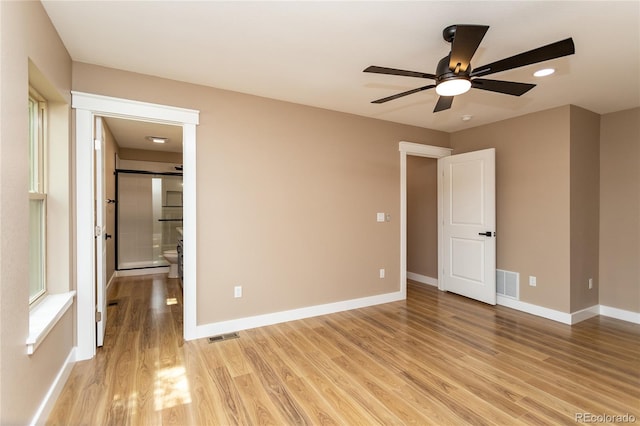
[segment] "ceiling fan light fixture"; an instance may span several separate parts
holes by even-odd
[[[542,69],[535,71],[533,75],[536,77],[542,77],[550,75],[554,73],[555,71],[555,69],[551,68],[544,68],[546,69]]]
[[[465,93],[470,90],[471,86],[470,80],[466,78],[453,78],[441,82],[437,84],[436,88],[436,92],[441,96],[454,96],[459,95]]]

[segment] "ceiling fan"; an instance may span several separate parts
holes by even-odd
[[[435,84],[428,85],[387,97],[372,101],[372,103],[383,103],[415,93],[433,88],[440,95],[433,112],[437,112],[451,108],[454,96],[464,93],[473,88],[511,95],[520,96],[537,85],[533,84],[480,78],[492,74],[576,53],[573,40],[569,38],[506,58],[489,64],[472,69],[470,62],[489,27],[482,25],[451,25],[443,30],[443,39],[452,44],[450,53],[439,61],[435,74],[375,66],[369,66],[364,72],[424,78],[435,80]]]

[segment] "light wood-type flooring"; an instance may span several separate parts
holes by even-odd
[[[106,342],[94,359],[77,363],[49,418],[48,425],[259,425],[351,425],[572,424],[592,416],[633,415],[640,424],[640,326],[599,316],[570,327],[501,307],[493,307],[415,283],[408,283],[408,300],[239,332],[240,338],[211,343],[206,339],[182,342],[182,295],[177,281],[156,276],[119,278],[110,289]]]

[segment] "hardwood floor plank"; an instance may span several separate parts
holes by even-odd
[[[141,424],[151,424],[160,422],[161,418],[160,414],[156,410],[156,392],[155,390],[157,377],[156,372],[159,357],[157,348],[151,348],[145,350],[139,349],[137,361],[137,369],[133,371],[134,383],[131,392],[136,409],[135,422]]]
[[[371,395],[399,418],[403,424],[425,424],[430,419],[426,415],[427,413],[409,402],[402,393],[403,388],[391,388],[388,383],[373,374],[366,369],[361,369],[344,355],[333,359],[333,362],[341,368],[345,372],[352,372],[356,371],[360,373],[354,376],[357,382],[363,389],[367,389]]]
[[[239,425],[248,424],[249,418],[245,405],[242,401],[234,382],[226,367],[218,367],[213,372],[212,377],[221,396],[224,404],[223,408],[229,419],[231,424],[235,424]]]
[[[192,409],[190,409],[188,418],[185,424],[204,425],[217,425],[224,424],[226,417],[222,415],[218,407],[222,405],[216,393],[211,391],[212,385],[208,370],[201,357],[201,351],[197,342],[187,342],[182,346],[184,353],[183,359],[191,398]]]
[[[478,373],[492,377],[500,383],[509,383],[510,387],[522,395],[526,395],[518,401],[520,405],[530,410],[533,405],[543,407],[551,412],[559,412],[561,416],[568,418],[572,416],[579,411],[579,407],[570,405],[565,402],[562,403],[551,395],[531,385],[525,381],[533,376],[522,376],[518,370],[517,375],[511,374],[499,365],[490,364],[468,356],[464,361],[465,367]]]
[[[413,361],[413,357],[407,357],[403,354],[396,351],[391,344],[383,346],[382,339],[378,341],[369,339],[365,334],[359,333],[358,346],[366,347],[370,354],[389,368],[393,368],[416,384],[420,381],[416,376],[429,377],[431,381],[439,381],[433,377],[434,368],[430,368],[428,372]],[[463,383],[471,394],[481,394],[485,399],[500,400],[502,410],[513,412],[512,418],[505,417],[500,413],[493,413],[493,417],[509,419],[510,421],[522,414],[521,410],[516,404],[497,394],[491,389],[489,384],[466,375],[463,377],[459,377],[457,381]],[[483,420],[471,411],[459,406],[459,401],[447,394],[432,394],[432,396],[462,417],[475,423],[483,423]],[[458,373],[456,366],[446,365],[446,371],[441,373],[443,378]],[[463,393],[464,391],[460,389],[453,393]],[[434,362],[428,362],[429,366],[434,367]],[[353,327],[350,331],[358,334]],[[366,346],[362,342],[369,340]]]
[[[220,355],[225,361],[229,371],[232,377],[241,376],[254,373],[251,367],[243,353],[238,340],[234,339],[235,340],[224,341],[219,344],[214,345],[214,348],[220,350]]]
[[[287,324],[281,324],[280,327],[267,329],[263,328],[248,331],[248,333],[259,333],[256,342],[262,347],[270,342],[266,339],[271,339],[271,347],[282,359],[297,370],[301,378],[308,382],[320,397],[330,408],[335,417],[342,419],[341,424],[376,424],[375,419],[360,406],[351,402],[351,396],[341,389],[334,386],[329,378],[315,367],[309,359],[300,349],[299,345],[293,344],[291,340],[285,336]]]
[[[282,382],[275,373],[269,363],[265,362],[253,347],[244,347],[244,353],[252,364],[255,371],[272,402],[280,412],[286,420],[288,424],[312,424],[311,420],[303,409],[298,405]]]
[[[298,424],[321,425],[506,425],[538,425],[575,424],[578,413],[640,416],[640,326],[598,316],[571,327],[498,306],[489,306],[409,281],[407,300],[243,331],[238,339],[210,343],[205,339],[183,342],[182,292],[178,280],[156,275],[118,278],[110,287],[104,345],[93,359],[76,363],[46,423],[52,425],[281,425]]]
[[[540,403],[538,398],[534,399],[529,397],[524,397],[520,402],[523,407],[527,409],[527,412],[520,418],[529,424],[563,424],[567,425],[571,424],[575,424],[575,413],[579,412],[578,407],[567,413],[562,413],[558,411],[553,407]]]
[[[315,370],[322,372],[332,385],[342,390],[345,394],[349,395],[350,400],[366,413],[367,417],[374,419],[376,424],[401,424],[400,419],[386,407],[376,401],[375,395],[371,394],[367,389],[362,389],[351,375],[346,374],[331,361],[318,352],[312,352],[304,354],[311,362],[315,366]]]
[[[246,375],[236,377],[233,379],[247,409],[250,419],[248,424],[259,425],[276,425],[286,424],[285,419],[278,415],[270,401],[260,382],[255,379],[252,374],[244,374]]]
[[[46,423],[53,425],[65,425],[72,419],[78,417],[77,409],[82,393],[86,391],[87,384],[87,380],[89,376],[89,370],[93,368],[89,362],[78,362],[74,367],[75,375],[71,375],[65,385],[65,391],[61,394],[56,402],[57,410],[54,409]]]
[[[257,335],[259,329],[254,331],[257,344],[255,347],[262,357],[266,359],[270,359],[273,366],[274,371],[301,407],[302,405],[308,413],[313,424],[326,425],[338,425],[343,423],[335,417],[331,408],[322,397],[312,388],[308,386],[301,376],[300,370],[296,368],[295,363],[290,362],[287,358],[281,355],[274,346],[275,342],[273,339],[263,338]]]

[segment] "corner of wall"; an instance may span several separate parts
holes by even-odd
[[[600,120],[600,173],[599,248],[599,303],[603,309],[640,314],[640,265],[637,261],[640,257],[640,170],[638,163],[640,156],[640,106],[632,109],[601,115]]]
[[[600,198],[599,194],[600,178],[600,115],[579,107],[571,105],[570,110],[570,267],[570,311],[575,312],[598,304],[599,224],[599,212]]]

